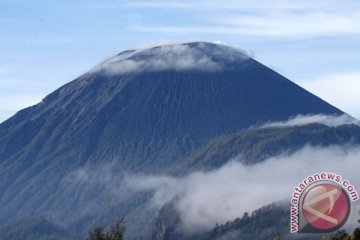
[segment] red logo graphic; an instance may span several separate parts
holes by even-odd
[[[346,221],[349,215],[350,211],[350,201],[344,189],[333,184],[329,183],[320,183],[313,186],[308,189],[302,199],[301,205],[304,218],[309,225],[316,229],[324,231],[334,230],[340,228]]]

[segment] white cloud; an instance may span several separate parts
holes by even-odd
[[[223,30],[232,31],[237,34],[256,36],[285,37],[307,38],[321,36],[332,36],[342,34],[351,34],[360,33],[360,26],[358,22],[360,19],[359,12],[351,12],[346,14],[327,12],[279,12],[273,13],[258,15],[231,15],[220,18],[216,18],[213,22],[227,27]]]
[[[140,50],[142,50],[154,47],[166,45],[180,44],[180,42],[172,40],[168,40],[162,39],[164,40],[159,39],[159,40],[146,43],[137,46],[133,49]]]
[[[350,114],[359,119],[360,119],[360,96],[359,92],[360,86],[360,72],[351,72],[345,73],[333,74],[312,79],[298,82],[301,86],[323,99],[333,105]]]
[[[360,34],[360,5],[357,1],[352,1],[345,6],[341,1],[319,1],[315,3],[312,1],[290,1],[286,0],[258,1],[240,1],[228,1],[220,4],[214,1],[202,1],[195,3],[187,1],[181,1],[176,3],[163,1],[143,2],[137,2],[128,5],[135,7],[159,7],[176,8],[180,4],[185,10],[192,11],[192,15],[203,20],[203,24],[198,26],[172,25],[161,25],[151,26],[141,25],[136,27],[134,30],[148,32],[157,32],[175,34],[201,33],[208,34],[235,34],[249,36],[300,38],[309,38],[327,36],[335,36],[345,34]]]
[[[223,223],[243,215],[245,211],[250,212],[260,207],[276,201],[289,200],[294,187],[306,177],[317,172],[334,172],[349,180],[360,191],[360,180],[358,176],[358,170],[360,166],[360,148],[348,148],[334,147],[322,148],[307,147],[291,155],[282,155],[268,159],[263,163],[252,166],[247,166],[240,163],[235,159],[219,169],[208,172],[195,172],[187,176],[178,178],[166,176],[133,176],[128,179],[129,186],[137,191],[154,190],[153,203],[160,207],[173,197],[178,196],[179,198],[176,208],[180,215],[183,230],[190,232],[205,230],[212,228],[217,223]],[[357,215],[358,209],[354,209],[353,214]]]
[[[102,62],[94,67],[91,71],[99,71],[103,70],[110,74],[124,73],[133,71],[162,70],[170,69],[175,70],[194,69],[208,71],[216,71],[222,68],[221,63],[214,61],[211,56],[209,56],[196,48],[193,48],[187,45],[179,44],[175,44],[171,45],[163,45],[155,48],[137,49],[122,53]],[[242,50],[219,45],[222,51],[211,50],[211,54],[214,55],[229,59],[234,58],[248,58]]]
[[[346,114],[338,115],[331,115],[318,114],[314,115],[298,115],[294,117],[289,118],[289,120],[285,121],[273,122],[262,125],[257,128],[276,127],[287,127],[300,126],[314,123],[318,123],[323,124],[327,126],[334,127],[346,124],[355,124],[360,126],[360,121]]]
[[[266,2],[259,0],[248,1],[244,0],[229,0],[221,2],[214,0],[200,0],[195,2],[193,1],[187,0],[173,1],[175,0],[163,1],[159,0],[145,1],[129,1],[123,4],[123,5],[127,7],[138,8],[163,8],[186,9],[200,9],[198,8],[207,9],[299,9],[312,6],[311,4],[307,3],[298,1],[298,2],[286,0],[278,0],[266,1]]]
[[[181,1],[130,1],[126,3],[125,4],[126,7],[141,8],[175,8],[179,9],[184,8],[190,8],[192,7],[190,3],[189,2]]]

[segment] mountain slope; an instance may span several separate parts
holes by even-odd
[[[22,239],[31,240],[46,240],[59,239],[63,237],[67,237],[68,239],[72,239],[71,236],[67,236],[64,230],[57,226],[53,224],[43,217],[39,216],[31,216],[29,215],[11,222],[2,228],[0,232],[1,239],[12,240],[18,240]]]

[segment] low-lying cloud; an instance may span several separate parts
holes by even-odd
[[[317,172],[335,172],[350,180],[355,187],[360,191],[360,180],[358,176],[360,167],[360,148],[353,148],[336,146],[324,148],[312,147],[308,146],[290,155],[282,155],[268,159],[263,163],[252,166],[244,165],[234,159],[221,168],[208,172],[195,172],[183,177],[157,176],[144,176],[134,175],[126,178],[129,188],[136,191],[153,191],[152,204],[160,208],[176,196],[178,200],[175,207],[180,216],[182,230],[189,233],[211,229],[217,223],[223,223],[242,216],[244,212],[250,212],[269,203],[285,200],[289,200],[294,187],[307,176]],[[357,218],[357,208],[354,212]]]
[[[346,114],[338,115],[331,115],[318,114],[314,115],[298,115],[294,117],[289,118],[287,121],[282,121],[267,123],[263,125],[262,125],[258,128],[277,127],[290,127],[299,126],[316,123],[322,124],[331,127],[335,127],[346,124],[351,124],[360,125],[360,121]]]
[[[360,147],[349,145],[343,146],[335,145],[327,147],[321,147],[307,146],[293,153],[284,152],[255,165],[242,165],[242,156],[232,159],[221,168],[210,171],[197,171],[181,177],[162,175],[148,175],[120,173],[113,170],[113,165],[100,168],[81,169],[73,174],[70,182],[85,184],[89,183],[105,190],[107,198],[115,198],[129,194],[144,193],[151,194],[151,200],[143,207],[159,210],[166,204],[172,202],[180,218],[181,223],[178,227],[182,232],[191,233],[212,229],[216,224],[222,224],[239,217],[243,216],[244,212],[249,212],[274,202],[285,201],[289,203],[293,188],[306,177],[318,172],[330,172],[342,175],[344,179],[348,179],[355,187],[360,192],[360,180],[359,176],[360,162]],[[299,115],[283,122],[275,122],[266,124],[260,127],[287,127],[303,125],[314,123],[319,123],[329,126],[337,126],[345,124],[356,124],[360,126],[359,121],[346,114],[336,115]],[[356,223],[357,213],[360,209],[360,204],[355,204],[349,223]]]

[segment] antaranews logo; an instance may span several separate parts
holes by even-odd
[[[359,195],[349,180],[345,180],[339,175],[335,173],[324,172],[320,173],[316,173],[306,178],[295,187],[291,200],[290,219],[290,233],[323,233],[335,231],[343,226],[349,217],[351,210],[351,202],[357,201],[359,199]]]

